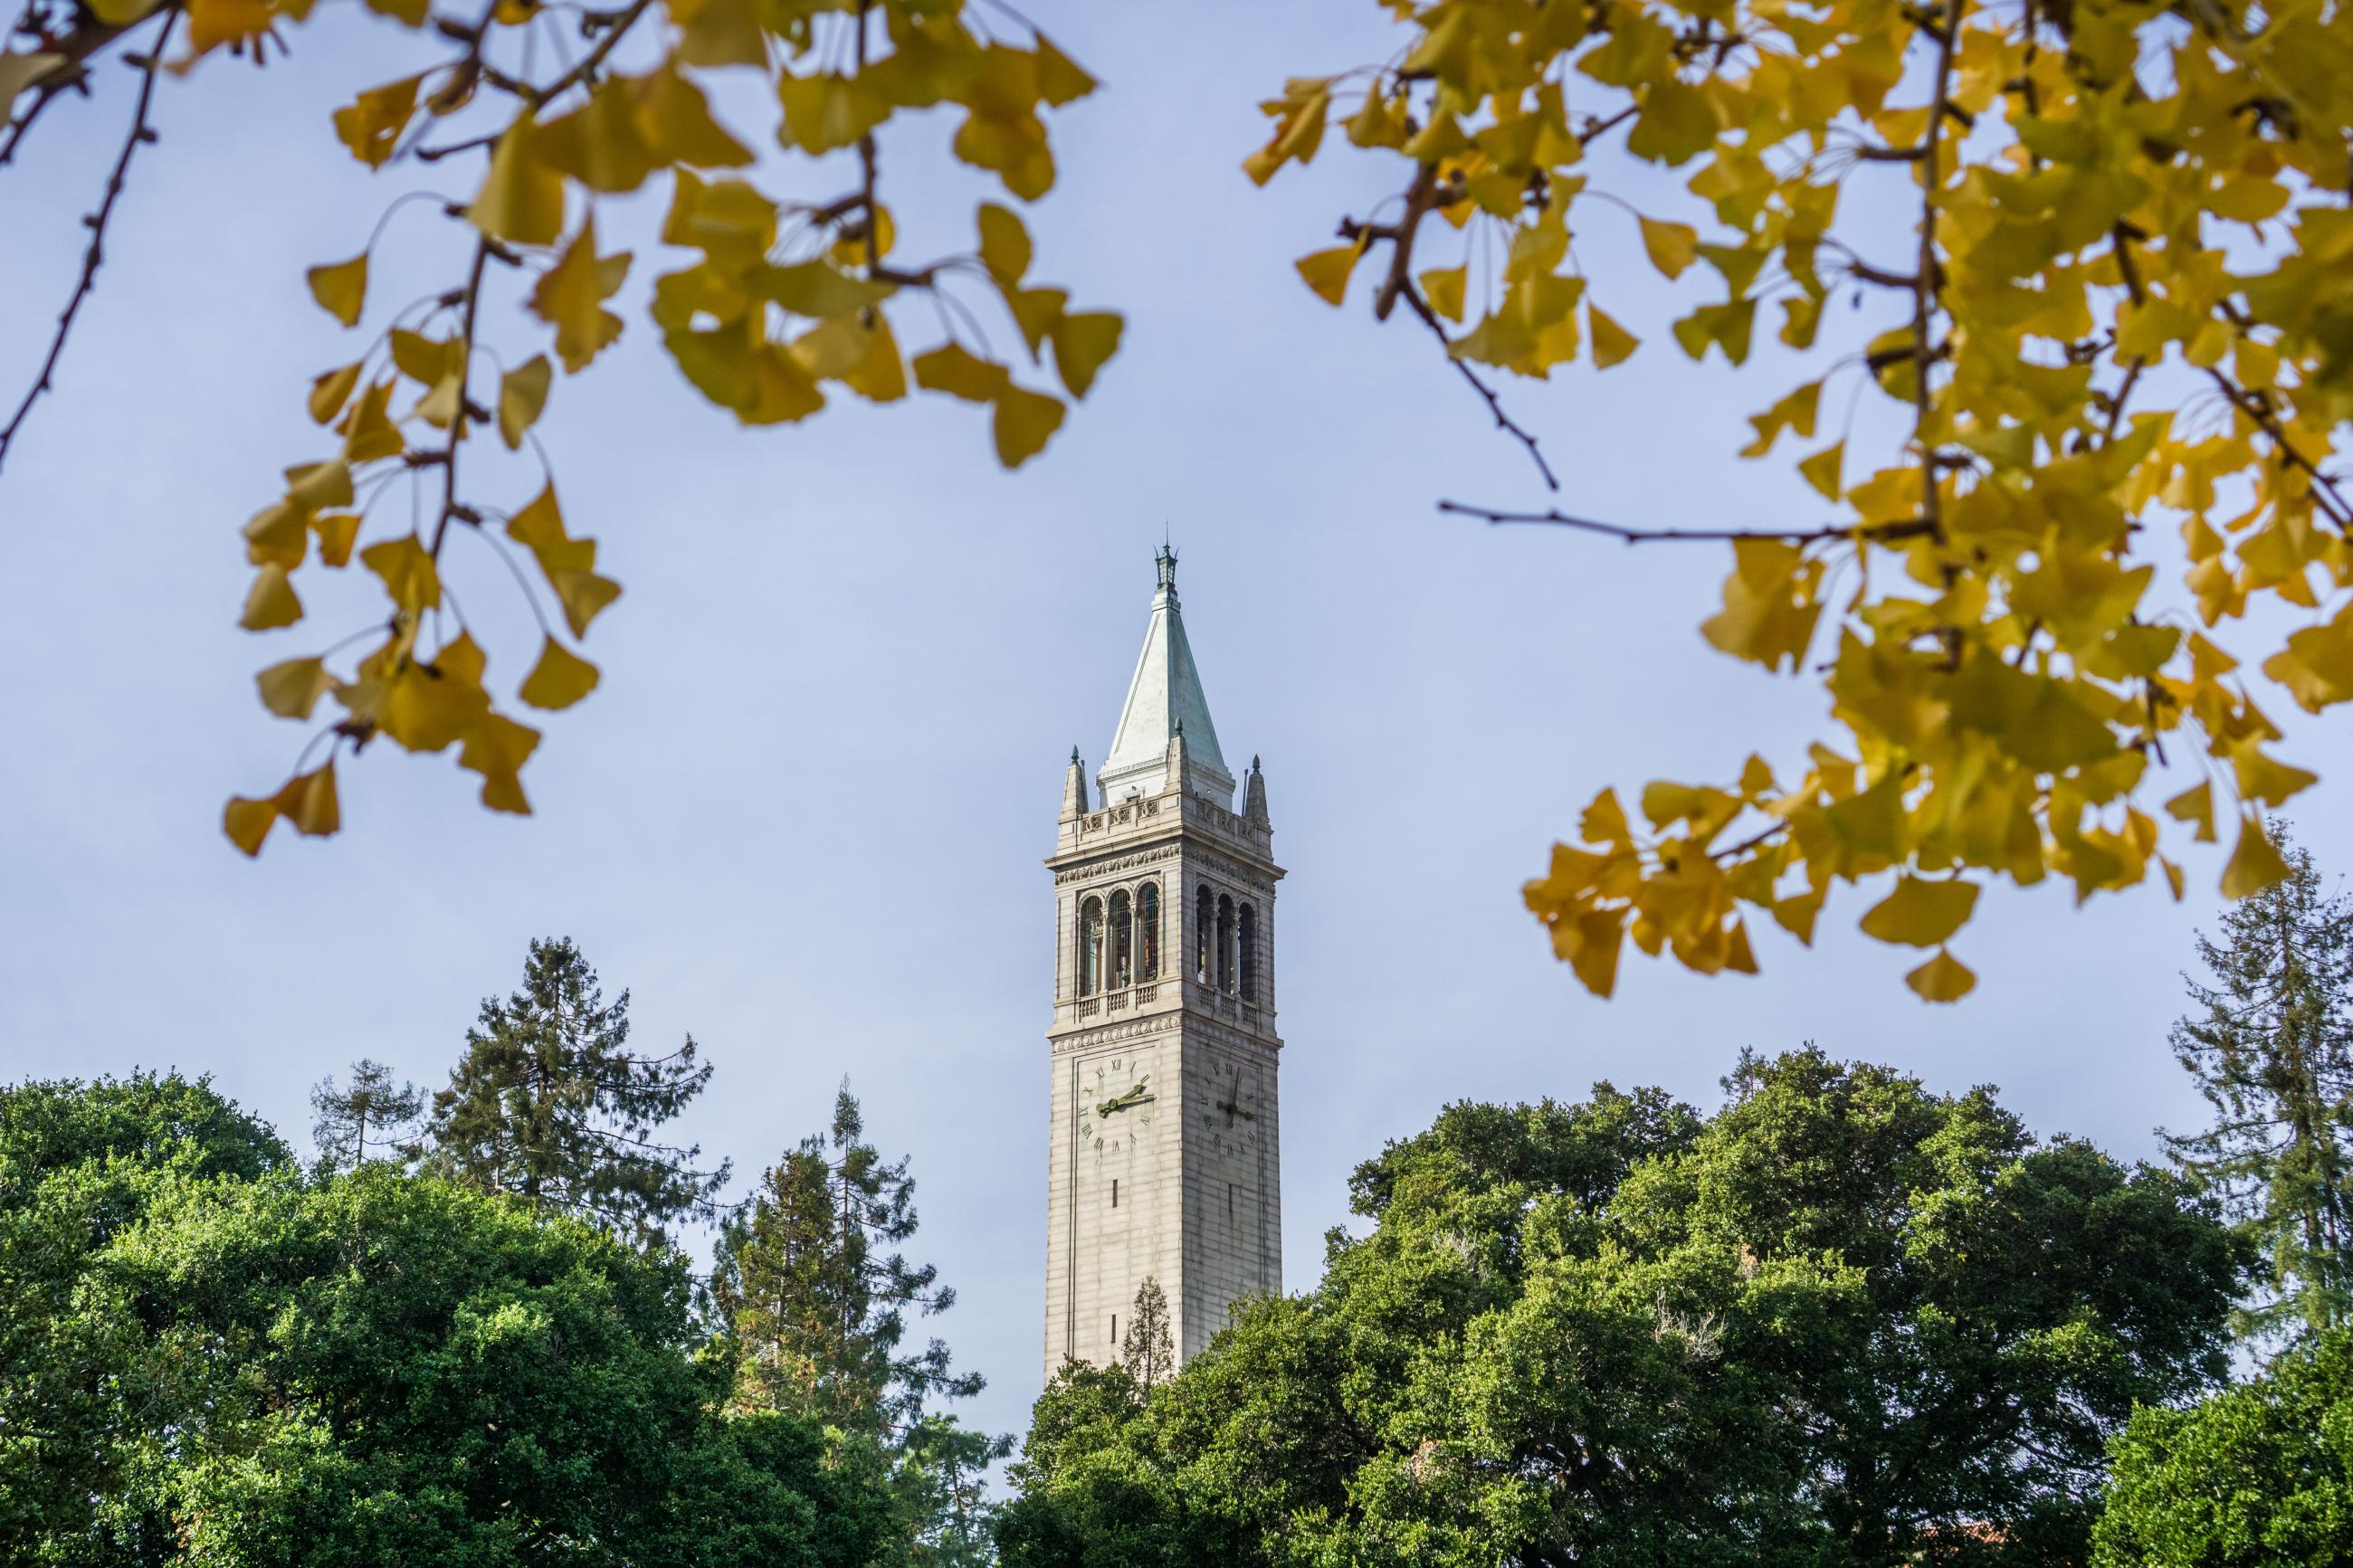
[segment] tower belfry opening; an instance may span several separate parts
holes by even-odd
[[[1173,550],[1162,547],[1144,641],[1108,752],[1092,788],[1077,750],[1067,767],[1053,871],[1057,905],[1054,1011],[1050,1029],[1050,1194],[1044,1368],[1050,1378],[1067,1359],[1108,1360],[1087,1328],[1130,1310],[1147,1279],[1165,1292],[1180,1361],[1204,1348],[1240,1299],[1282,1289],[1273,901],[1278,880],[1263,776],[1253,757],[1240,813],[1182,616]]]

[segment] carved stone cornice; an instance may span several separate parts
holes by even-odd
[[[1103,877],[1113,877],[1173,858],[1181,852],[1181,844],[1172,841],[1159,847],[1106,859],[1094,860],[1056,870],[1055,879],[1057,887]]]

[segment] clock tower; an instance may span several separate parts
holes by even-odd
[[[1145,642],[1109,752],[1092,786],[1075,749],[1067,770],[1055,855],[1056,975],[1050,1067],[1049,1233],[1043,1367],[1050,1379],[1067,1359],[1115,1363],[1141,1284],[1155,1279],[1168,1302],[1170,1333],[1180,1361],[1201,1351],[1240,1298],[1282,1289],[1273,905],[1277,880],[1264,780],[1253,758],[1235,811],[1236,781],[1222,756],[1179,610],[1174,553],[1164,547]]]

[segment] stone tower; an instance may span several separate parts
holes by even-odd
[[[1044,1368],[1050,1379],[1068,1357],[1104,1364],[1116,1361],[1139,1285],[1153,1277],[1166,1293],[1177,1356],[1188,1360],[1227,1322],[1229,1305],[1248,1293],[1279,1293],[1281,1243],[1273,902],[1277,879],[1264,781],[1253,758],[1240,813],[1181,618],[1172,552],[1164,548],[1143,650],[1093,795],[1075,749],[1067,772],[1055,854],[1056,980],[1050,1041],[1050,1186]]]

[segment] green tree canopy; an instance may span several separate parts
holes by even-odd
[[[2342,1563],[2353,1536],[2353,1332],[2337,1329],[2287,1352],[2261,1376],[2187,1410],[2158,1407],[2141,1410],[2115,1444],[2108,1502],[2095,1532],[2095,1568],[2250,1568]]]
[[[1068,1369],[1043,1397],[1002,1537],[1008,1564],[1346,1562],[1881,1564],[1923,1556],[2040,1561],[2081,1554],[2095,1508],[2102,1447],[2134,1407],[2201,1391],[2222,1373],[2221,1334],[2242,1254],[2178,1176],[2121,1166],[2084,1143],[2034,1140],[1987,1089],[1944,1097],[1889,1069],[1837,1063],[1809,1048],[1752,1066],[1745,1094],[1704,1122],[1654,1090],[1625,1096],[1603,1085],[1581,1106],[1460,1107],[1359,1170],[1355,1191],[1370,1233],[1333,1235],[1324,1281],[1306,1296],[1254,1305],[1168,1384],[1142,1396],[1124,1374]]]
[[[113,1490],[138,1442],[121,1422],[121,1405],[130,1393],[120,1382],[145,1338],[141,1325],[115,1312],[91,1310],[94,1261],[177,1184],[217,1179],[250,1180],[290,1169],[294,1156],[271,1130],[200,1079],[172,1072],[92,1082],[34,1081],[0,1089],[0,1562],[80,1561],[62,1544],[80,1538],[92,1498]]]
[[[306,1180],[274,1137],[200,1083],[143,1078],[124,1085],[35,1085],[0,1097],[0,1142],[12,1173],[0,1215],[0,1560],[32,1564],[182,1563],[206,1568],[411,1563],[497,1568],[536,1563],[848,1568],[869,1562],[898,1528],[892,1499],[828,1467],[822,1432],[790,1415],[721,1418],[723,1375],[700,1356],[684,1262],[666,1248],[645,1253],[576,1220],[375,1163],[353,1174]],[[80,1203],[97,1182],[137,1179],[139,1202],[94,1231]],[[52,1167],[28,1185],[26,1148]]]
[[[2243,1319],[2257,1335],[2289,1327],[2317,1330],[2348,1321],[2353,1308],[2353,899],[2327,893],[2309,851],[2287,840],[2283,824],[2274,823],[2289,869],[2286,879],[2222,911],[2221,941],[2198,937],[2198,952],[2212,983],[2189,983],[2197,1011],[2176,1025],[2171,1037],[2175,1052],[2213,1110],[2209,1128],[2166,1141],[2185,1172],[2220,1194],[2227,1211],[2263,1250],[2268,1279]]]
[[[666,1145],[650,1136],[702,1091],[711,1075],[691,1037],[669,1056],[648,1057],[628,1050],[628,993],[606,1003],[595,971],[569,938],[532,942],[522,985],[506,1000],[486,999],[448,1088],[436,1094],[424,1134],[413,1150],[425,1170],[488,1192],[517,1194],[539,1208],[569,1213],[643,1241],[652,1239],[681,1217],[716,1217],[715,1197],[730,1173],[727,1162],[710,1173],[694,1169],[700,1147]]]

